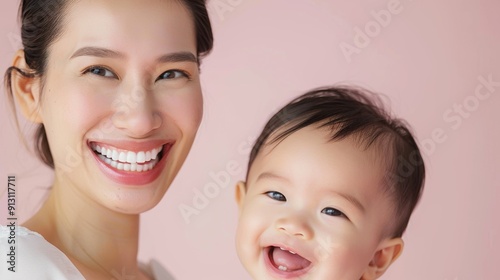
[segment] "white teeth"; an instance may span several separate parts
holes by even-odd
[[[107,164],[119,170],[131,171],[140,172],[147,171],[154,168],[154,167],[158,162],[158,155],[162,150],[162,146],[155,148],[150,151],[141,151],[136,153],[131,151],[118,151],[111,148],[106,148],[92,143],[93,150],[98,153],[100,159]]]
[[[126,161],[129,163],[136,163],[136,153],[129,151],[128,153],[127,151],[127,156]]]
[[[279,248],[283,251],[287,251],[291,253],[292,254],[297,254],[295,252],[288,250],[284,249],[286,248],[281,247]]]
[[[287,267],[282,265],[281,265],[277,268],[282,271],[287,271]]]
[[[126,162],[127,156],[125,152],[120,152],[119,155],[118,160],[121,162]]]
[[[144,163],[145,161],[145,152],[140,151],[142,152],[137,153],[137,161],[135,162],[140,163]]]

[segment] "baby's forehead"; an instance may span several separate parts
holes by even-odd
[[[354,135],[340,139],[331,140],[331,132],[326,129],[309,126],[292,133],[281,139],[272,139],[263,145],[252,166],[250,171],[269,170],[279,170],[291,178],[316,176],[316,181],[334,176],[332,182],[340,182],[346,184],[350,181],[358,181],[369,178],[378,184],[384,176],[386,169],[381,163],[384,157],[378,150],[372,147],[366,148],[357,141]],[[259,176],[259,172],[250,172],[249,179],[258,179],[254,176]]]

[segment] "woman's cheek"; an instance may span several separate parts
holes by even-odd
[[[180,130],[182,130],[183,134],[191,134],[194,136],[201,122],[203,114],[203,99],[200,87],[198,87],[193,89],[177,93],[170,98],[166,103],[164,108],[168,108],[165,113],[176,123]]]

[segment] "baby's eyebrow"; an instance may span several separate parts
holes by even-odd
[[[333,191],[331,192],[342,197],[350,202],[364,214],[366,211],[366,210],[362,203],[355,197],[351,195],[344,193]]]
[[[276,179],[288,182],[290,181],[286,178],[277,174],[269,172],[263,172],[257,177],[256,181],[258,181],[264,179]]]

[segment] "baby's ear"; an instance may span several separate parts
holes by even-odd
[[[236,202],[238,205],[240,213],[242,208],[243,203],[246,193],[246,182],[242,181],[239,181],[236,185],[235,196]]]
[[[378,249],[375,253],[366,270],[361,279],[364,280],[373,280],[379,278],[388,268],[401,254],[403,250],[404,244],[403,240],[400,238],[394,238],[385,240],[380,244]]]
[[[23,75],[14,69],[11,75],[12,75],[12,89],[14,98],[16,99],[23,114],[27,119],[33,122],[40,123],[43,121],[39,111],[40,97],[40,79],[37,77]],[[25,73],[29,73],[29,66],[26,64],[24,50],[18,50],[14,58],[13,65]]]

